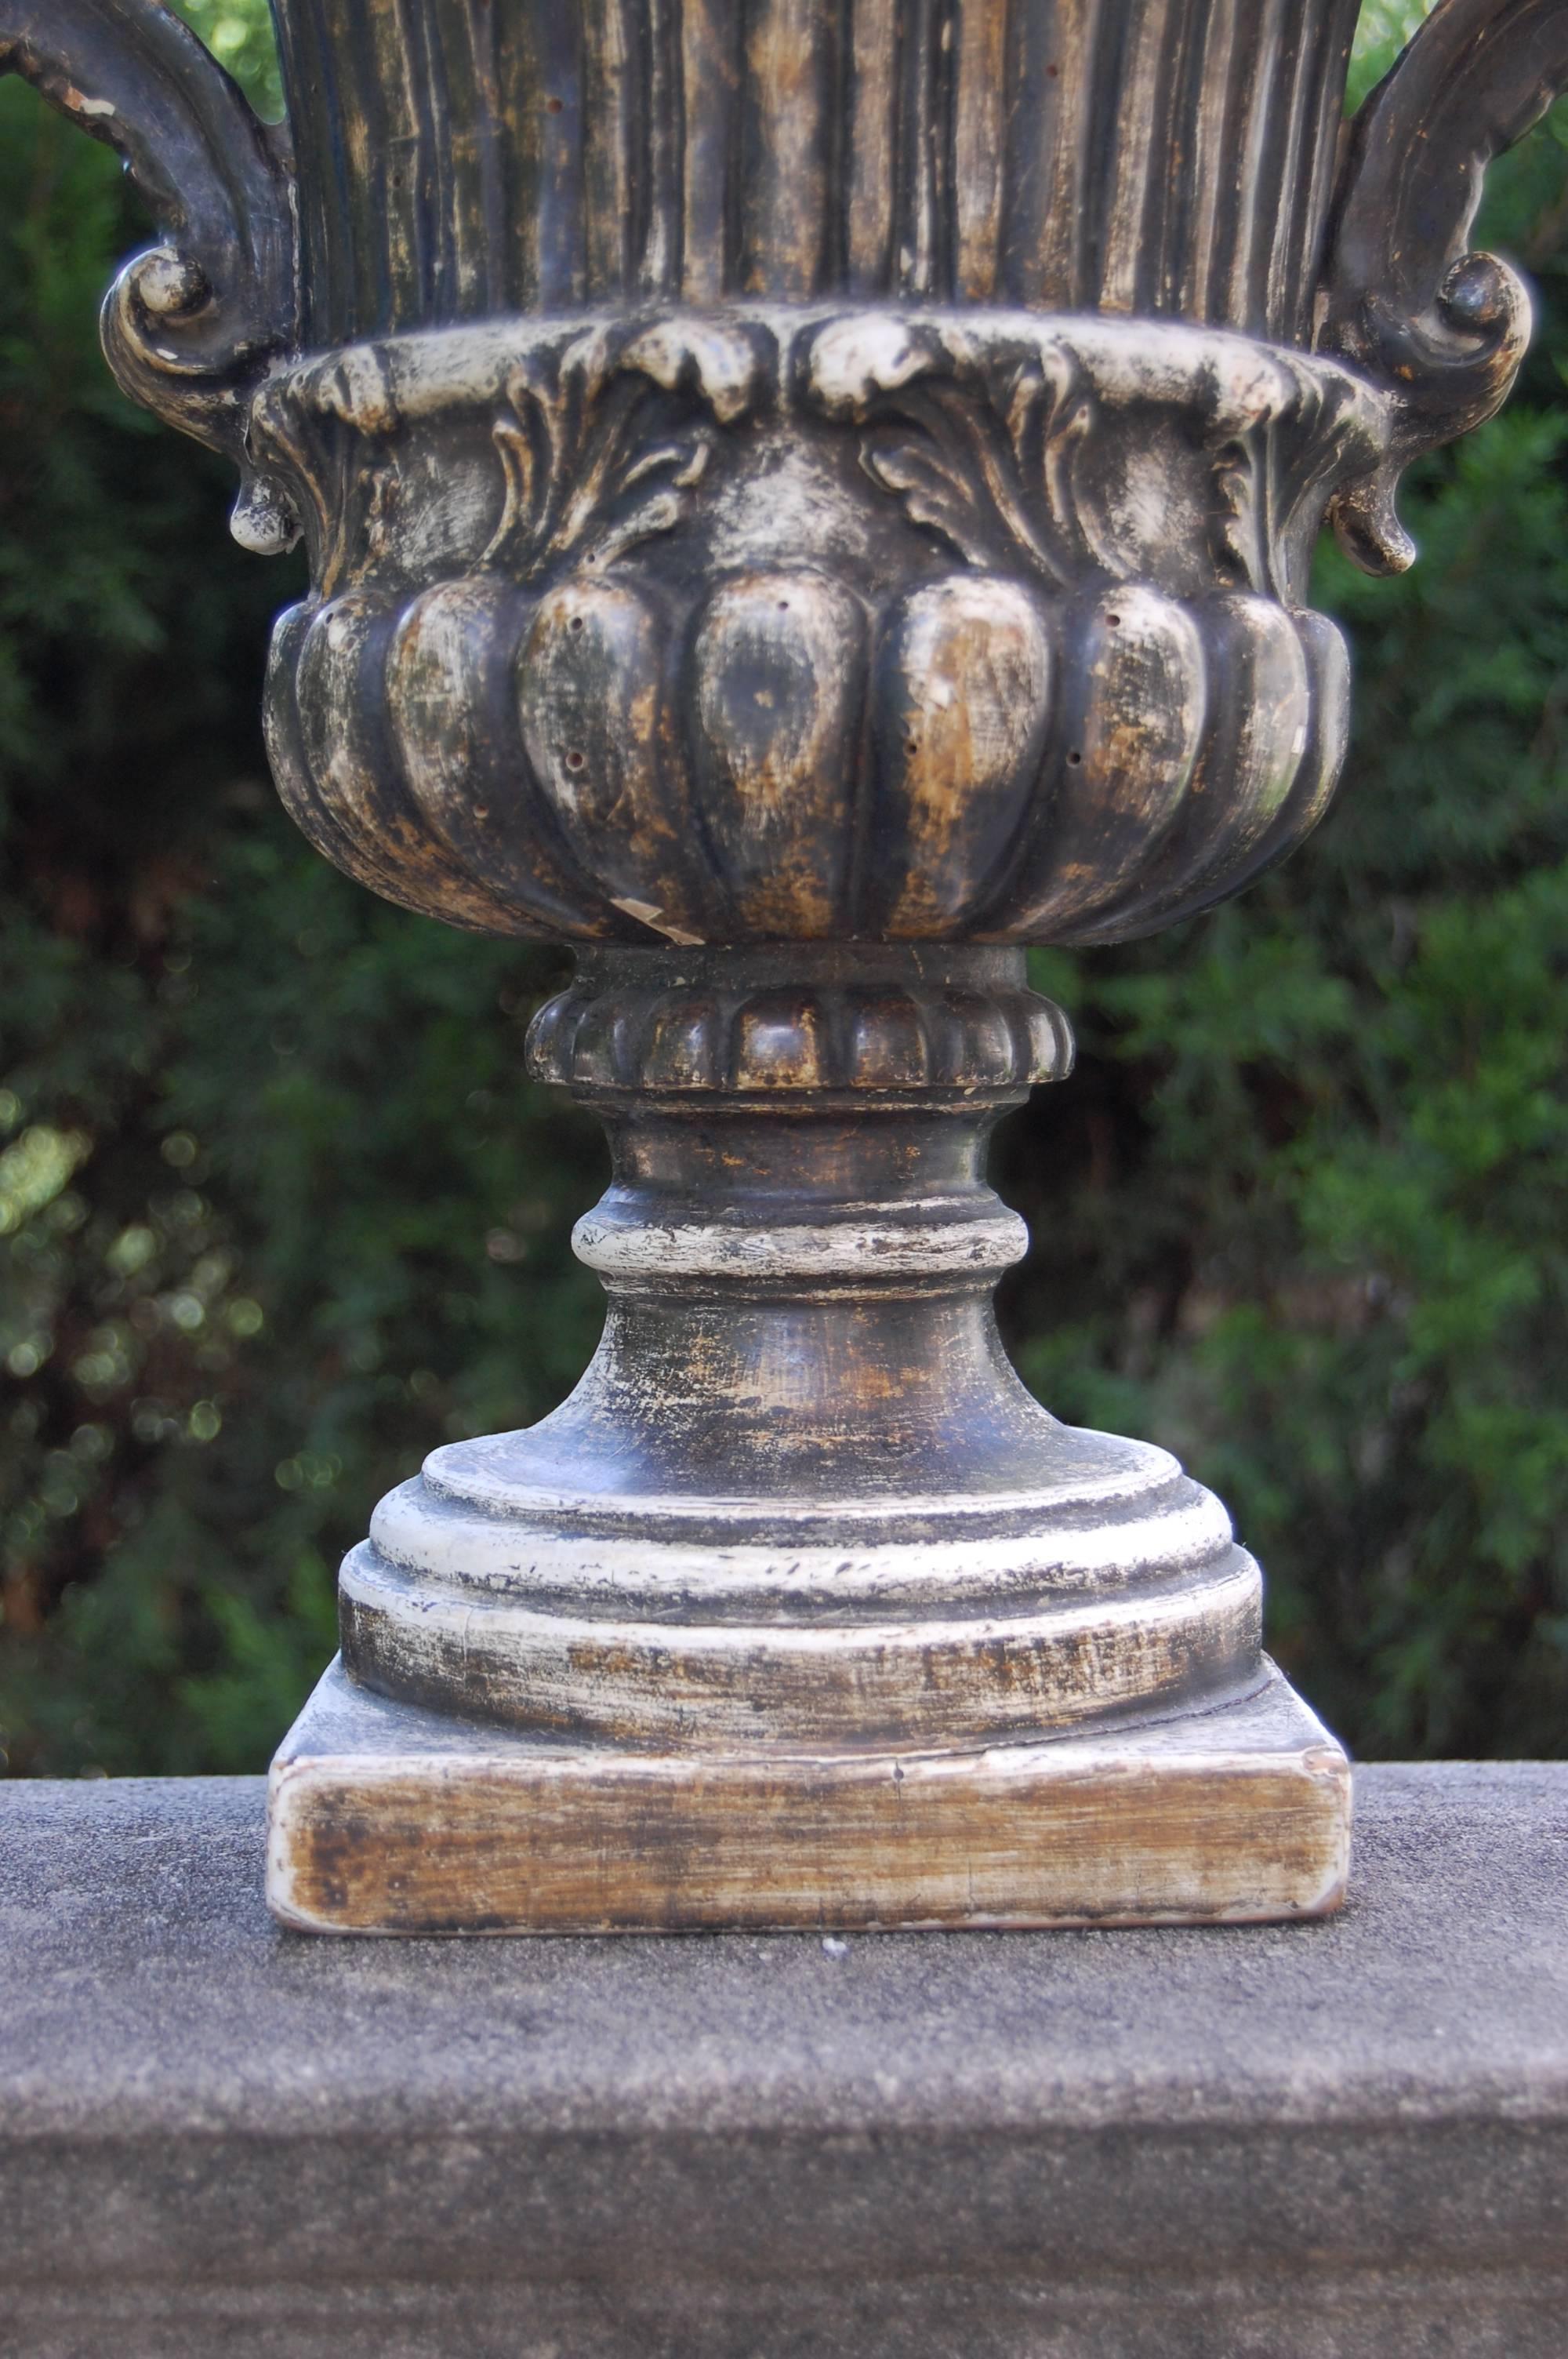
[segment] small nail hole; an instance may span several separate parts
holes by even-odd
[[[1111,629],[1119,629],[1121,625],[1121,617],[1118,614],[1109,614],[1106,617],[1107,626]]]
[[[565,759],[566,766],[569,771],[578,772],[586,766],[586,756],[580,750],[573,750],[567,753]]]
[[[1073,748],[1066,756],[1069,765],[1074,766],[1080,766],[1083,758],[1081,751]]]
[[[476,804],[473,808],[473,816],[475,820],[481,822],[487,821],[490,815],[489,807]]]
[[[788,600],[780,600],[778,603],[778,611],[788,611],[790,603]]]
[[[572,633],[580,633],[584,627],[584,618],[579,615],[571,618],[568,626]]]
[[[563,110],[563,102],[557,97],[551,97],[546,102],[546,111],[554,115],[559,114]]]

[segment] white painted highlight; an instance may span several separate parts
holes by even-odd
[[[1180,1690],[1195,1657],[1215,1667],[1257,1660],[1262,1584],[1256,1562],[1238,1550],[1222,1569],[1167,1588],[1054,1603],[1044,1612],[852,1624],[637,1622],[537,1612],[516,1601],[416,1589],[364,1549],[346,1560],[340,1577],[341,1597],[395,1647],[400,1676],[415,1686],[449,1684],[458,1663],[492,1703],[534,1726],[566,1725],[650,1738],[676,1737],[697,1749],[849,1735],[892,1719],[909,1739],[984,1741],[990,1734],[1070,1723]]]
[[[1028,1250],[1028,1227],[1019,1216],[1009,1212],[966,1222],[919,1226],[905,1219],[744,1229],[707,1223],[621,1226],[590,1212],[577,1223],[571,1241],[579,1259],[605,1277],[626,1278],[752,1277],[842,1280],[995,1274],[1021,1260]]]
[[[1042,1500],[1036,1527],[979,1537],[956,1515],[930,1538],[867,1537],[857,1543],[792,1545],[788,1534],[762,1541],[724,1538],[722,1516],[691,1500],[681,1504],[686,1524],[702,1514],[713,1536],[699,1543],[684,1534],[661,1534],[645,1500],[625,1502],[633,1533],[562,1532],[545,1524],[443,1509],[422,1485],[410,1484],[389,1495],[373,1512],[370,1538],[382,1557],[410,1577],[452,1592],[526,1599],[531,1590],[578,1597],[587,1610],[660,1612],[708,1603],[718,1613],[736,1600],[758,1602],[771,1593],[795,1612],[814,1603],[842,1611],[861,1600],[870,1612],[890,1600],[973,1612],[976,1600],[1119,1587],[1154,1577],[1180,1581],[1223,1559],[1233,1543],[1229,1516],[1214,1495],[1196,1489],[1117,1516],[1065,1528]],[[879,1519],[909,1526],[909,1502],[881,1502]]]

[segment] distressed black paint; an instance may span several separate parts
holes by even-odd
[[[572,1401],[534,1431],[452,1446],[384,1503],[342,1574],[345,1659],[364,1690],[537,1735],[540,1756],[423,1753],[324,1764],[314,1735],[280,1764],[273,1895],[292,1922],[462,1925],[1281,1914],[1334,1907],[1345,1870],[1346,1764],[1260,1656],[1260,1578],[1219,1505],[1157,1450],[1062,1428],[1023,1393],[1000,1353],[989,1290],[1023,1241],[979,1176],[988,1125],[1071,1055],[1065,1020],[1022,988],[1022,944],[1126,940],[1215,904],[1300,842],[1333,794],[1347,736],[1345,647],[1303,600],[1325,516],[1368,566],[1410,560],[1392,506],[1400,467],[1500,403],[1524,351],[1529,304],[1504,265],[1463,251],[1483,170],[1568,81],[1563,0],[1443,0],[1336,158],[1354,0],[276,0],[296,159],[157,0],[0,0],[0,59],[128,158],[163,242],[126,266],[105,312],[109,357],[132,394],[242,462],[241,538],[261,549],[306,535],[313,590],[276,630],[266,718],[279,789],[313,842],[375,892],[458,926],[576,940],[582,976],[536,1023],[534,1066],[599,1109],[615,1143],[616,1183],[577,1238],[611,1297],[605,1343]],[[505,1855],[540,1863],[497,1898],[468,1841],[503,1786]],[[408,1808],[449,1841],[405,1890]],[[603,1847],[643,1771],[663,1799]],[[351,1904],[344,1828],[373,1869]],[[905,1764],[931,1788],[919,1813],[897,1801]],[[589,1747],[562,1786],[548,1745]]]

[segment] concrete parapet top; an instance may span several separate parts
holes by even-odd
[[[263,1908],[261,1780],[15,1784],[0,1791],[0,2353],[136,2354],[225,2351],[405,2354],[813,2354],[1343,2353],[1568,2353],[1568,1764],[1372,1767],[1360,1772],[1353,1900],[1338,1920],[1290,1927],[1039,1934],[337,1942],[280,1933]]]

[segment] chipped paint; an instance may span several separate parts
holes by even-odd
[[[126,158],[161,241],[125,266],[104,308],[105,349],[131,395],[243,463],[234,531],[258,551],[308,539],[314,590],[276,629],[265,720],[279,789],[314,844],[387,898],[475,929],[575,940],[583,971],[532,1027],[530,1059],[605,1115],[616,1179],[578,1242],[608,1289],[605,1337],[577,1394],[535,1430],[448,1450],[381,1510],[342,1586],[349,1669],[389,1693],[557,1734],[563,1748],[520,1769],[503,1812],[502,1922],[1011,1921],[1281,1914],[1333,1907],[1344,1877],[1345,1761],[1278,1687],[1259,1653],[1259,1578],[1218,1505],[1159,1451],[1058,1426],[1007,1369],[989,1296],[1024,1240],[980,1176],[988,1127],[1031,1082],[1071,1065],[1066,1022],[1023,985],[1016,944],[1130,939],[1234,893],[1312,827],[1332,796],[1347,734],[1345,643],[1303,600],[1325,511],[1369,568],[1410,560],[1394,503],[1401,467],[1498,407],[1529,338],[1529,298],[1507,265],[1464,250],[1484,168],[1568,82],[1568,9],[1539,0],[1444,0],[1338,150],[1353,0],[1306,0],[1195,44],[1193,0],[896,9],[884,0],[752,0],[740,25],[714,0],[570,9],[512,0],[503,75],[485,12],[415,0],[353,0],[354,72],[341,9],[280,5],[297,168],[162,0],[0,0],[0,60]],[[277,1777],[272,1895],[296,1922],[417,1923],[439,1897],[442,1824],[468,1844],[441,1921],[470,1923],[494,1767],[326,1764],[306,1746]],[[1269,1726],[1249,1755],[1214,1734],[1253,1695]],[[615,1833],[631,1777],[643,1820],[635,1843]]]
[[[268,1789],[267,1900],[281,1921],[300,1930],[341,1933],[643,1932],[692,1927],[859,1930],[1258,1922],[1328,1915],[1341,1905],[1350,1865],[1350,1771],[1342,1751],[1274,1671],[1256,1695],[1157,1727],[950,1752],[712,1756],[527,1742],[470,1724],[453,1731],[440,1752],[429,1751],[332,1667],[279,1754]]]

